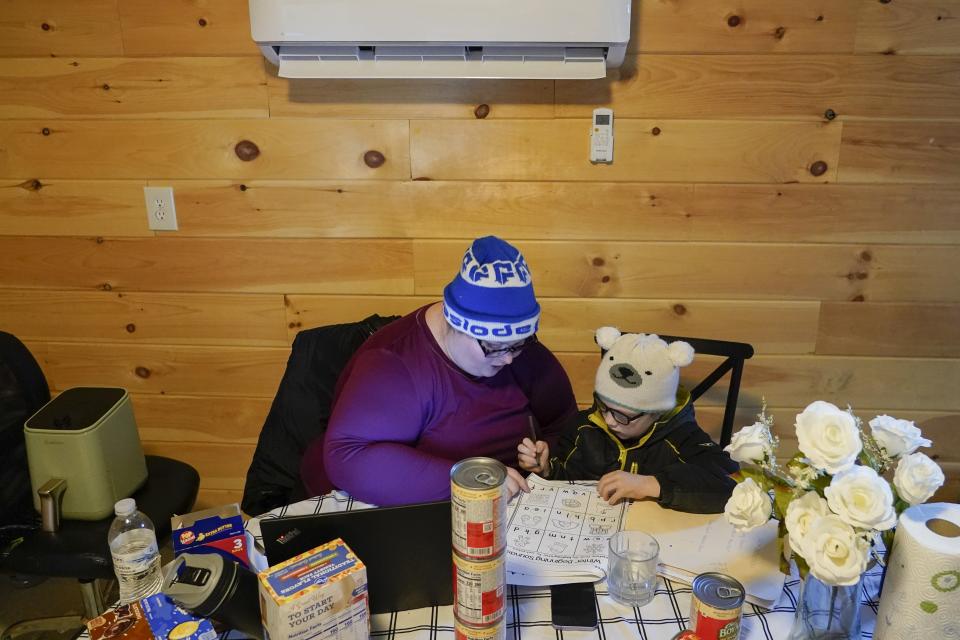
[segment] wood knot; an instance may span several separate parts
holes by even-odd
[[[890,0],[880,0],[878,1],[882,4],[888,4],[892,1]]]
[[[662,130],[658,127],[656,126],[651,129],[652,136],[656,136],[660,135],[661,131]]]
[[[242,140],[235,145],[235,153],[240,160],[246,162],[253,161],[260,155],[260,151],[258,147],[254,142],[247,140]]]
[[[860,253],[860,259],[865,262],[868,262],[872,260],[872,253],[869,251],[865,250]]]
[[[294,321],[296,322],[291,322],[288,324],[288,328],[292,329],[301,327],[302,323],[298,321]]]
[[[19,185],[22,188],[29,191],[39,191],[44,186],[39,179],[33,179],[25,181]]]
[[[134,323],[128,323],[125,328],[128,333],[133,333],[136,331],[136,327]]]
[[[150,378],[151,372],[149,368],[141,366],[137,366],[135,370],[135,374],[139,377],[145,379]]]
[[[821,22],[824,20],[824,16],[822,15],[818,15],[816,19],[817,22]]]
[[[480,104],[474,109],[474,114],[477,119],[484,119],[489,115],[490,111],[490,106],[487,104]]]
[[[201,27],[205,27],[209,24],[205,18],[200,18],[198,21],[198,25]]]
[[[678,315],[685,315],[688,309],[682,304],[676,303],[678,304],[673,305],[673,311]]]
[[[601,282],[606,283],[610,282],[611,279],[609,275],[605,275],[601,278]]]
[[[108,83],[104,83],[101,88],[105,91],[109,91],[111,88],[109,84]]]
[[[605,262],[604,258],[598,257],[594,257],[592,261],[593,266],[599,267],[604,266]]]
[[[369,150],[364,153],[363,160],[368,167],[375,169],[380,167],[385,163],[386,159],[382,152],[375,150]]]
[[[430,181],[433,179],[432,178],[425,176],[421,176],[419,177],[413,178],[413,181]]]
[[[50,31],[52,28],[50,24],[46,22],[44,22],[40,25],[42,30],[46,31]]]
[[[865,301],[865,297],[861,294],[854,296],[850,299],[850,301],[855,302],[861,302]]]
[[[102,236],[98,236],[97,238],[96,236],[95,242],[98,244],[102,244],[104,243],[104,239]]]
[[[741,17],[737,15],[730,15],[727,20],[727,25],[732,28],[738,27],[741,23]]]
[[[112,285],[108,283],[102,283],[99,288],[104,291],[111,291],[112,289]]]
[[[51,134],[51,130],[47,127],[43,127],[41,131],[42,135],[47,136],[49,136]]]
[[[828,166],[826,162],[820,160],[813,163],[810,167],[809,171],[813,176],[817,177],[821,176],[827,172]]]
[[[249,188],[244,184],[240,184],[239,186],[239,190],[242,192],[244,192]]]
[[[774,37],[778,40],[782,40],[784,37],[786,32],[786,28],[782,26],[778,26],[774,33]]]
[[[834,120],[837,116],[836,112],[831,108],[829,108],[825,110],[824,114],[824,118],[830,121]]]

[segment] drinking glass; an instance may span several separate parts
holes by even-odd
[[[608,594],[617,602],[634,607],[642,606],[653,600],[657,579],[656,571],[659,551],[659,544],[653,536],[641,531],[619,531],[609,538],[608,573]]]

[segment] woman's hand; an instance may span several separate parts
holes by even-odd
[[[634,499],[659,498],[660,494],[660,484],[654,476],[633,474],[623,471],[613,471],[602,476],[597,485],[598,495],[612,505],[626,498]]]
[[[529,493],[530,492],[530,488],[526,480],[516,469],[507,466],[507,477],[505,483],[510,498],[511,498],[521,491]]]
[[[529,438],[524,438],[522,442],[518,445],[518,465],[526,471],[536,473],[545,477],[549,476],[550,467],[549,462],[549,447],[546,441],[539,440],[535,443]]]

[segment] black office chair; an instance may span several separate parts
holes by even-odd
[[[107,537],[113,516],[97,521],[60,520],[58,513],[53,518],[59,521],[59,527],[52,531],[45,531],[32,509],[31,501],[28,517],[19,523],[6,525],[0,531],[7,534],[0,539],[0,573],[22,575],[77,578],[81,585],[85,615],[88,619],[99,615],[105,608],[95,584],[96,579],[112,579],[114,575]],[[23,443],[23,422],[50,399],[47,385],[39,366],[24,345],[11,334],[0,332],[0,373],[0,382],[6,385],[0,389],[0,399],[7,399],[2,407],[8,410],[4,415],[8,428],[3,431],[9,437],[19,434],[18,442]],[[149,516],[156,528],[158,541],[170,533],[170,520],[173,515],[187,513],[192,509],[199,487],[199,475],[189,464],[158,456],[146,456],[148,475],[146,482],[133,495],[140,510]],[[29,485],[28,471],[24,463],[15,465],[20,471],[19,483]],[[44,522],[44,528],[54,528],[50,522]],[[16,501],[22,504],[22,495],[18,495]],[[17,396],[24,400],[14,402]]]
[[[669,343],[680,339],[690,344],[697,354],[719,356],[726,358],[720,364],[691,390],[691,403],[694,402],[722,378],[727,372],[731,373],[727,394],[719,444],[723,448],[731,441],[744,363],[754,355],[753,346],[745,343],[658,334],[664,340]]]
[[[300,331],[294,341],[284,374],[258,439],[258,443],[246,477],[241,507],[247,515],[255,516],[306,497],[301,484],[299,470],[302,457],[311,442],[324,433],[329,419],[335,386],[342,370],[359,346],[375,332],[400,316],[381,317],[375,314],[357,322],[321,326]]]

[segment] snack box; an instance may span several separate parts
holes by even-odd
[[[219,553],[227,559],[238,562],[246,568],[250,568],[241,512],[238,505],[234,503],[171,518],[172,535],[174,554],[178,557],[182,552],[199,553]]]
[[[265,635],[268,640],[367,640],[370,631],[367,575],[365,566],[342,540],[338,538],[259,573],[261,612]]]
[[[119,606],[86,623],[91,640],[213,640],[218,636],[210,621],[196,617],[179,607],[163,594],[157,594],[129,604]]]

